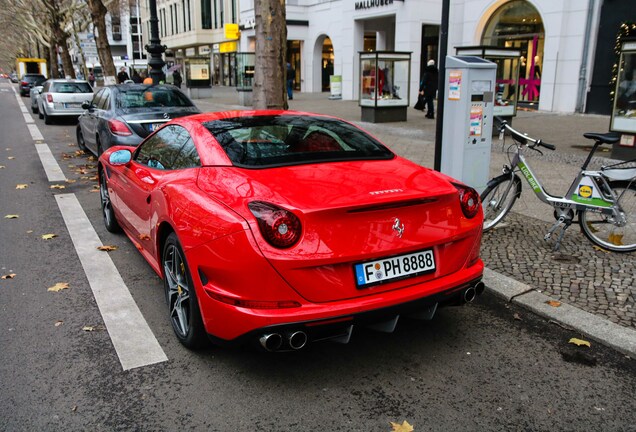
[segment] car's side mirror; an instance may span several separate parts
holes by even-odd
[[[110,154],[109,159],[110,164],[115,166],[119,166],[128,164],[132,160],[132,155],[131,151],[124,149],[118,150]]]

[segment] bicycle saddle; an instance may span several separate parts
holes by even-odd
[[[599,142],[607,144],[613,144],[617,143],[620,139],[620,135],[610,132],[608,133],[584,133],[583,135],[585,138],[592,139]]]

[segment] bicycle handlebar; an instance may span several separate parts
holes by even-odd
[[[499,121],[500,125],[500,132],[508,130],[513,138],[514,139],[523,145],[527,145],[532,148],[539,146],[543,147],[550,150],[555,150],[556,146],[555,145],[543,142],[541,139],[535,139],[514,129],[509,125],[507,121],[499,117],[494,118]],[[528,145],[529,141],[532,145]]]

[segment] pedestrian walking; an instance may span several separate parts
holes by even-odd
[[[290,63],[288,61],[287,65],[286,74],[287,92],[288,96],[288,100],[293,100],[293,86],[295,78],[295,71],[292,67]]]
[[[121,67],[120,70],[120,71],[117,76],[118,82],[119,84],[123,84],[125,81],[130,80],[130,78],[127,72],[125,67]]]
[[[95,76],[92,70],[90,70],[88,77],[89,84],[94,88],[95,86]]]
[[[182,83],[182,77],[178,69],[173,72],[173,82],[176,87],[180,88]]]
[[[438,70],[435,65],[435,61],[431,59],[427,63],[425,70],[420,83],[419,94],[424,96],[427,109],[426,118],[434,119],[434,101],[438,88]]]

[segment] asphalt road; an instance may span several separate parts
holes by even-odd
[[[319,344],[297,353],[269,354],[246,348],[211,348],[195,353],[183,348],[172,335],[161,282],[124,235],[109,234],[102,225],[94,164],[87,155],[75,154],[75,124],[71,121],[49,126],[31,115],[66,178],[76,182],[49,182],[38,154],[13,90],[15,86],[2,79],[0,83],[0,197],[0,276],[15,274],[12,279],[0,279],[0,431],[139,430],[290,431],[391,431],[391,422],[413,424],[415,431],[456,431],[485,430],[636,431],[636,361],[593,342],[591,349],[567,343],[576,334],[496,299],[482,296],[474,304],[440,310],[432,321],[401,321],[392,335],[363,330],[355,332],[349,345]],[[119,247],[108,254],[168,360],[124,371],[80,260],[54,196],[74,193],[103,244]],[[55,292],[46,290],[58,283],[68,283],[70,288]],[[41,237],[46,234],[58,235],[48,241]],[[65,189],[50,189],[55,184]]]

